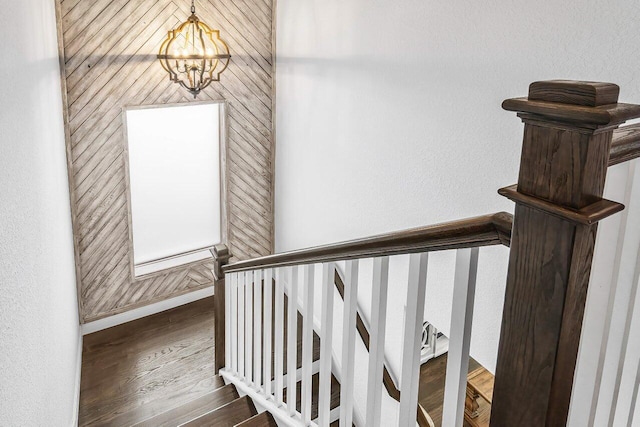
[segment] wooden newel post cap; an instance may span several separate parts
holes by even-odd
[[[530,83],[528,99],[532,101],[543,101],[574,105],[580,105],[590,107],[595,107],[617,103],[620,90],[618,85],[610,83],[590,82],[566,80],[552,80],[548,81],[542,81]]]
[[[620,90],[618,85],[609,83],[563,80],[537,81],[530,85],[528,97],[505,100],[502,105],[505,110],[524,113],[520,116],[527,119],[530,115],[580,127],[597,128],[617,125],[634,118],[640,117],[640,105],[617,103]]]

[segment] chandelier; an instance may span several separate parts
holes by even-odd
[[[170,80],[181,85],[196,97],[200,92],[214,81],[219,81],[221,73],[227,68],[230,57],[228,46],[219,36],[219,30],[213,30],[198,18],[195,12],[194,0],[192,0],[191,14],[187,20],[174,29],[169,31],[167,37],[160,47],[158,58],[163,67],[169,74]]]

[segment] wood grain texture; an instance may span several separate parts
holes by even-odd
[[[467,378],[468,382],[468,386],[467,387],[472,389],[480,395],[485,400],[489,403],[491,403],[493,398],[494,376],[482,366],[470,372]]]
[[[258,268],[278,267],[309,263],[317,263],[350,259],[445,250],[503,244],[505,231],[510,215],[506,213],[497,213],[457,221],[400,231],[359,239],[277,254],[232,263],[222,268],[225,273],[252,270]]]
[[[205,400],[219,397],[210,394],[224,386],[224,381],[214,373],[214,347],[213,335],[214,325],[213,298],[207,298],[187,305],[88,335],[84,337],[83,347],[79,418],[79,425],[134,425],[165,412],[206,396]]]
[[[442,427],[442,417],[445,382],[447,359],[447,354],[444,354],[421,365],[420,373],[419,394],[419,403],[428,413],[437,427]],[[469,373],[481,366],[472,358],[470,358],[469,365]]]
[[[617,125],[631,119],[637,117],[640,113],[640,106],[632,104],[625,104],[621,103],[592,107],[578,105],[560,104],[555,102],[530,100],[527,98],[515,98],[506,100],[501,104],[505,110],[536,114],[548,118],[557,120],[561,122],[574,123],[579,123],[585,128],[593,128],[598,126],[613,125]]]
[[[226,341],[225,337],[226,329],[226,303],[225,305],[226,290],[225,279],[221,268],[229,261],[230,255],[227,246],[223,244],[215,245],[212,251],[214,259],[214,267],[212,272],[215,280],[214,289],[216,297],[214,300],[215,306],[215,341],[217,345],[215,347],[215,372],[218,373],[226,364]]]
[[[596,223],[605,218],[621,211],[625,208],[623,204],[604,199],[599,200],[578,210],[567,208],[536,197],[525,194],[518,191],[517,185],[513,185],[499,190],[498,193],[520,204],[536,209],[565,220],[585,225],[590,225]]]
[[[563,82],[560,88],[551,84],[540,100],[517,99],[504,101],[503,108],[518,112],[525,125],[517,193],[514,221],[491,416],[491,426],[559,426],[566,425],[597,228],[600,213],[612,208],[601,204],[614,128],[624,120],[640,116],[640,106],[614,103],[594,107],[584,106],[584,82],[577,82],[572,90],[571,83]],[[583,210],[594,221],[574,221],[570,216],[557,214]],[[563,103],[554,102],[562,98]]]
[[[551,80],[531,83],[529,89],[528,99],[533,100],[538,100],[594,107],[604,105],[617,103],[620,90],[619,86],[611,83],[590,82],[586,82],[562,80]]]
[[[130,225],[126,196],[125,151],[122,108],[128,106],[194,102],[188,92],[171,82],[155,57],[168,31],[190,14],[188,2],[172,0],[57,0],[65,107],[65,119],[80,312],[83,323],[213,285],[212,262],[200,262],[175,271],[139,280],[133,278],[128,268],[133,252],[128,238]],[[248,2],[244,0],[198,0],[196,4],[198,15],[214,28],[220,28],[222,37],[228,42],[233,57],[220,82],[212,85],[199,95],[198,101],[228,100],[226,174],[225,190],[228,222],[228,246],[237,260],[266,255],[273,251],[273,66],[272,1]]]
[[[632,125],[624,126],[615,130],[614,129],[609,161],[609,166],[615,165],[621,163],[635,159],[640,157],[640,124],[634,124]]]
[[[236,425],[236,427],[276,427],[278,426],[275,420],[272,415],[268,412],[263,412],[262,414],[256,415],[249,419],[241,423]]]
[[[137,424],[133,427],[173,427],[192,420],[198,417],[221,407],[240,397],[234,384],[228,384],[214,391],[181,406],[170,410],[151,418]]]
[[[237,424],[243,422],[257,414],[257,411],[253,402],[248,396],[243,396],[226,405],[181,425],[185,427],[233,427]]]

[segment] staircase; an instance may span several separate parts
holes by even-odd
[[[235,385],[231,384],[226,385],[220,376],[214,376],[214,382],[219,386],[216,390],[186,404],[170,410],[135,425],[135,427],[174,427],[178,426],[193,427],[232,427],[236,426],[249,427],[274,427],[278,426],[269,412],[259,413],[251,399],[245,395],[241,397]]]
[[[627,161],[639,156],[637,131],[634,127],[618,128],[627,120],[640,117],[640,106],[617,103],[619,88],[614,84],[572,81],[533,82],[528,97],[505,100],[502,108],[517,112],[526,124],[518,184],[500,189],[498,193],[516,203],[515,218],[504,212],[229,263],[229,251],[221,243],[214,251],[216,287],[216,324],[217,368],[221,376],[268,409],[280,425],[327,427],[339,417],[341,426],[355,425],[368,427],[429,425],[428,414],[418,405],[421,335],[425,303],[425,292],[431,252],[456,250],[443,413],[443,426],[463,426],[476,280],[481,249],[500,244],[511,248],[492,406],[490,426],[512,426],[566,425],[598,222],[624,209],[622,204],[602,198],[608,164]],[[396,290],[389,286],[389,257],[399,255],[406,256],[403,284],[393,283],[407,290],[400,349],[401,368],[394,380],[385,362],[385,337],[387,318],[387,295]],[[367,347],[367,382],[353,378],[356,332]],[[297,328],[291,318],[296,309],[283,303],[287,295],[303,312],[302,336],[283,337],[284,327]],[[370,312],[367,331],[357,305],[360,284],[370,291]],[[342,324],[337,326],[334,338],[334,296],[336,284],[344,302]],[[339,379],[342,385],[339,411],[332,411],[331,396]],[[336,262],[344,263],[345,278],[336,283]],[[320,358],[315,360],[316,330],[320,334]],[[302,367],[293,379],[292,371],[302,356]],[[383,396],[383,389],[397,402],[392,403]],[[359,270],[368,268],[363,284]],[[396,411],[383,411],[385,401]],[[341,340],[341,356],[333,345]],[[319,282],[316,278],[316,268],[322,269]],[[477,408],[470,402],[473,416]]]
[[[221,376],[217,375],[212,379],[215,390],[197,399],[136,424],[135,427],[260,427],[274,427],[278,424],[268,411],[259,411],[251,398],[243,393],[232,383],[226,384]],[[299,377],[302,366],[302,343],[303,315],[298,310],[296,327],[297,337],[297,346],[296,350],[297,368],[296,376]],[[319,374],[315,368],[312,377],[312,387],[311,418],[316,419],[318,415]],[[332,375],[330,405],[331,410],[336,410],[340,403],[340,382]],[[283,342],[288,343],[288,324],[289,302],[286,294],[283,301],[284,309],[284,319]],[[320,337],[314,332],[312,351],[314,363],[318,361],[320,356]],[[301,396],[302,381],[296,381],[296,411],[301,412],[302,401]],[[286,386],[283,390],[283,402],[287,403],[288,390]],[[286,360],[288,347],[284,345],[282,349],[284,360]],[[283,367],[283,376],[288,374],[286,363]],[[275,355],[275,344],[272,339],[272,355]],[[275,357],[272,357],[272,372],[274,372]],[[275,318],[270,324],[275,325]],[[253,334],[249,340],[254,341]],[[265,343],[261,342],[260,347]],[[332,426],[338,423],[334,422]]]

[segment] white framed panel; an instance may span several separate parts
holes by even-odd
[[[197,261],[212,258],[209,250],[212,246],[223,241],[225,233],[223,227],[225,206],[222,194],[224,170],[223,154],[224,140],[224,102],[206,102],[158,106],[126,108],[124,113],[127,144],[126,154],[130,211],[130,238],[133,252],[131,261],[134,276],[139,276]]]

